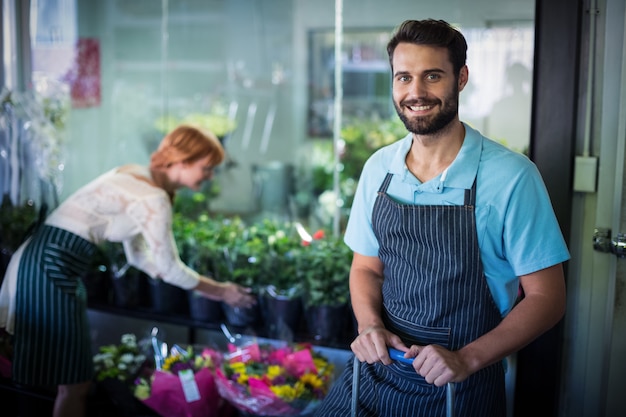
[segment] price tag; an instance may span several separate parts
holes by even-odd
[[[179,371],[178,375],[181,382],[185,398],[188,403],[200,400],[201,398],[198,387],[196,383],[193,371],[190,369]]]

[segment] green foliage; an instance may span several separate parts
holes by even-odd
[[[254,257],[256,258],[259,272],[259,283],[263,286],[272,285],[276,287],[278,291],[288,291],[300,284],[297,274],[296,260],[298,255],[298,251],[301,247],[301,241],[293,224],[289,222],[281,222],[268,219],[264,219],[251,226],[250,231],[255,251]]]
[[[223,138],[236,129],[236,121],[227,116],[227,109],[221,106],[215,106],[210,113],[192,113],[180,118],[170,115],[160,118],[155,121],[155,128],[161,133],[166,134],[181,124],[189,124],[211,132],[219,138]]]
[[[273,285],[280,289],[289,289],[295,286],[298,282],[296,275],[295,258],[300,242],[291,223],[267,219],[263,219],[246,228],[231,241],[231,245],[226,249],[229,261],[232,266],[231,280],[238,283],[255,288],[260,288],[269,285]]]
[[[347,124],[341,131],[341,136],[345,143],[345,150],[341,158],[344,167],[342,175],[346,178],[351,178],[358,180],[365,161],[377,150],[384,146],[391,144],[404,137],[408,134],[407,130],[401,120],[397,116],[393,118],[384,120],[360,119],[354,119]]]
[[[203,214],[194,219],[188,217],[180,213],[175,213],[173,220],[173,232],[182,260],[201,274],[208,274],[221,281],[232,281],[255,289],[269,285],[273,285],[280,289],[290,289],[299,283],[296,268],[296,258],[301,242],[291,223],[265,219],[248,226],[238,217],[211,216]]]
[[[240,245],[245,228],[243,221],[237,217],[229,218],[222,216],[216,216],[212,217],[204,213],[193,219],[181,213],[175,213],[173,217],[173,232],[182,260],[188,265],[203,275],[209,275],[220,281],[233,280],[233,275],[230,251],[236,251]]]
[[[195,218],[204,213],[210,211],[210,204],[211,200],[219,196],[221,190],[218,183],[215,181],[207,181],[203,183],[202,187],[198,192],[190,189],[182,189],[177,192],[174,200],[173,209],[174,212],[180,213],[189,218]]]
[[[305,296],[304,300],[306,306],[314,306],[329,305],[334,306],[348,303],[349,297],[349,276],[352,259],[352,252],[340,237],[318,232],[314,235],[315,239],[302,249],[297,258],[297,264],[298,276],[305,286]]]
[[[221,281],[233,281],[242,285],[255,288],[271,284],[278,286],[291,285],[296,279],[292,249],[298,246],[299,242],[290,232],[293,228],[290,224],[269,220],[262,220],[249,227],[238,217],[210,216],[204,213],[194,219],[188,217],[180,213],[175,213],[173,221],[173,232],[183,261],[202,274],[208,274]]]
[[[9,196],[5,194],[0,205],[0,246],[13,252],[17,249],[23,240],[28,229],[36,220],[38,216],[38,212],[33,201],[29,201],[20,206],[14,206],[11,202]]]
[[[382,147],[395,142],[409,134],[401,120],[396,116],[386,120],[355,118],[347,121],[341,131],[341,137],[344,142],[344,146],[340,151],[339,184],[345,207],[351,207],[353,195],[362,170],[366,161],[374,152]],[[327,141],[315,144],[313,160],[317,162],[312,166],[312,189],[314,194],[319,196],[325,191],[333,189],[334,179],[334,163],[332,144]]]

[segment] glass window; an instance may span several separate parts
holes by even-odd
[[[211,210],[254,216],[264,209],[262,202],[276,198],[283,202],[281,216],[313,216],[326,222],[319,195],[334,188],[332,143],[334,114],[334,35],[336,1],[328,0],[312,2],[285,0],[134,0],[57,0],[31,2],[32,83],[40,94],[68,96],[63,182],[59,192],[62,198],[107,169],[128,162],[146,163],[165,132],[176,124],[186,121],[207,125],[222,138],[229,157],[215,176]],[[534,37],[534,1],[490,0],[468,3],[397,1],[383,4],[373,0],[347,0],[342,3],[343,40],[341,62],[343,73],[342,129],[354,126],[385,129],[398,136],[403,132],[391,103],[390,78],[385,46],[391,32],[404,18],[442,18],[460,27],[467,38],[470,82],[461,96],[460,118],[479,128],[483,133],[521,152],[528,148]],[[367,148],[356,162],[344,160],[340,187],[346,207],[358,176],[360,161],[374,150]]]

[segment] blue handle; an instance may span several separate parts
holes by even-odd
[[[413,362],[413,358],[405,358],[404,356],[404,352],[401,351],[393,348],[389,348],[388,350],[390,358],[407,364],[412,364]]]
[[[446,403],[447,417],[454,417],[454,406],[455,388],[454,383],[450,382],[446,386]],[[414,358],[404,358],[404,352],[393,348],[388,348],[389,356],[394,360],[409,364],[413,363]]]

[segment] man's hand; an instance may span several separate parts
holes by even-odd
[[[430,345],[424,346],[412,345],[404,357],[413,358],[413,366],[417,373],[424,377],[427,382],[439,386],[445,385],[449,382],[460,382],[467,378],[471,373],[469,367],[459,352],[451,351],[444,348],[438,345]]]
[[[363,330],[351,344],[351,349],[359,360],[371,364],[376,362],[380,362],[386,365],[392,364],[393,360],[389,357],[388,348],[391,347],[406,353],[409,349],[404,344],[398,336],[385,329],[383,326],[372,326]]]

